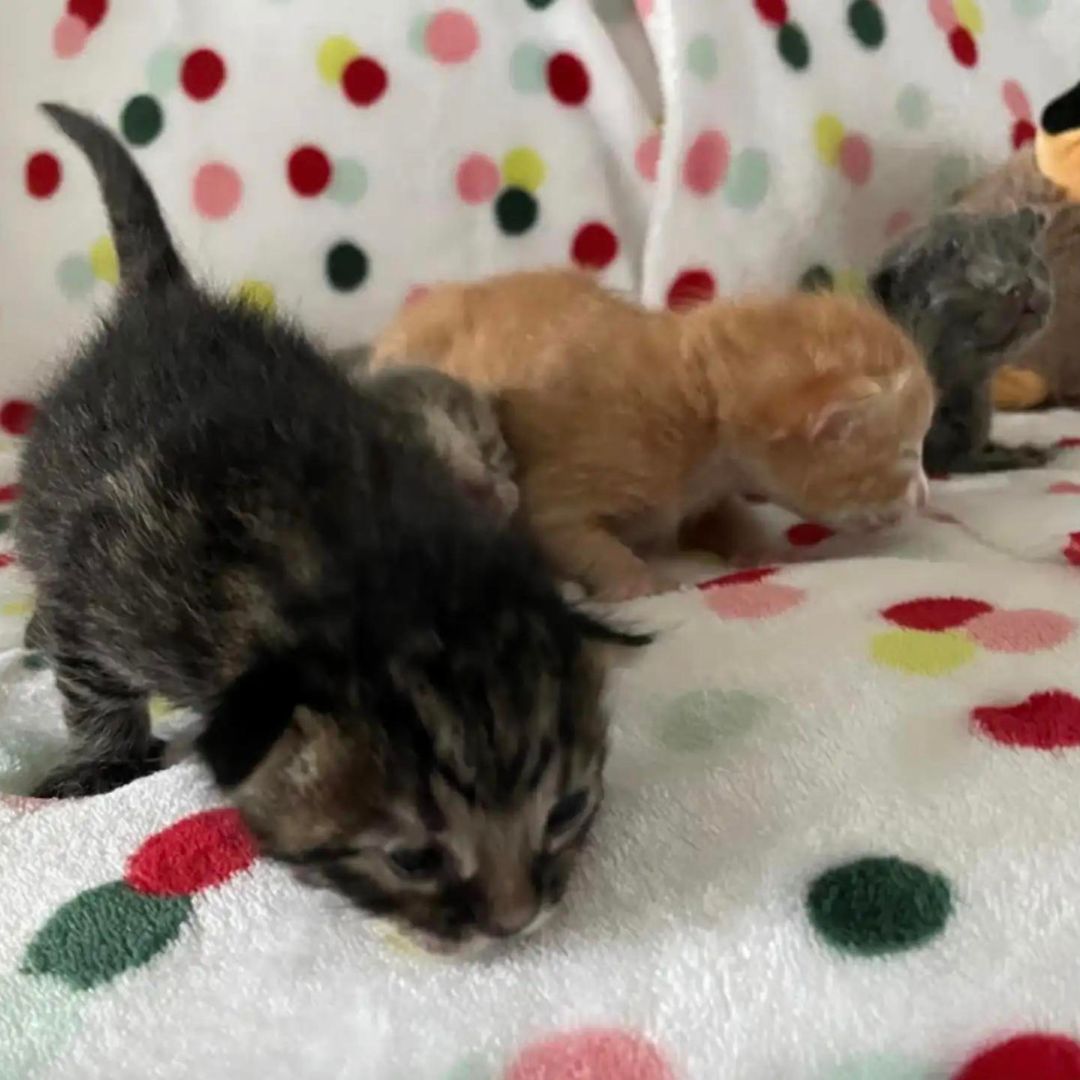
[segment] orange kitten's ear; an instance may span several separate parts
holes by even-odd
[[[816,376],[782,400],[775,402],[769,412],[773,438],[800,436],[813,440],[841,438],[857,425],[864,422],[868,408],[876,404],[886,389],[881,382],[864,375],[855,375],[833,372]]]

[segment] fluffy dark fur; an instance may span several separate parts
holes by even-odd
[[[993,372],[1044,327],[1053,297],[1049,274],[1041,253],[1044,219],[1027,207],[1015,213],[986,215],[952,212],[940,214],[923,227],[910,233],[888,252],[871,278],[872,290],[890,314],[923,348],[939,399],[924,447],[924,464],[930,473],[994,471],[1043,465],[1051,455],[1047,449],[1030,445],[1008,447],[990,441]]]
[[[149,186],[113,135],[94,121],[58,105],[44,108],[88,156],[102,186],[122,267],[118,305],[44,399],[24,456],[17,547],[39,590],[32,636],[49,657],[62,693],[75,751],[37,793],[82,795],[109,790],[158,766],[162,749],[150,732],[146,699],[154,691],[206,718],[198,750],[271,855],[296,863],[371,911],[391,914],[440,947],[518,932],[534,924],[557,900],[600,800],[606,726],[600,703],[603,642],[638,643],[566,605],[529,543],[471,500],[401,398],[353,383],[290,326],[210,295],[192,283],[176,254]]]

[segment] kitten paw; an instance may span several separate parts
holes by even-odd
[[[47,774],[30,792],[32,797],[64,799],[85,797],[107,793],[162,768],[164,744],[156,739],[155,744],[147,757],[103,760],[78,760],[60,765]]]
[[[594,598],[600,601],[614,603],[623,602],[677,590],[680,586],[643,566],[640,572],[624,576],[619,579],[597,587],[594,591]]]

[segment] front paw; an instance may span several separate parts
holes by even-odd
[[[1032,444],[1023,444],[1009,448],[1013,455],[1017,468],[1037,468],[1045,465],[1056,456],[1056,450],[1051,447],[1045,447]]]
[[[674,591],[680,588],[678,584],[644,566],[639,571],[624,573],[617,578],[594,586],[593,597],[601,602],[618,603]]]
[[[31,797],[55,799],[79,798],[108,793],[162,768],[164,743],[154,739],[154,745],[147,757],[97,760],[77,760],[61,764],[48,773],[31,791]]]

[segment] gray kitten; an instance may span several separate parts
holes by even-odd
[[[929,473],[984,472],[1044,465],[1052,451],[1032,445],[1008,447],[990,441],[992,411],[991,382],[994,371],[1045,326],[1053,298],[1048,269],[1042,256],[1043,217],[1027,207],[1014,213],[991,215],[945,212],[906,236],[886,253],[870,280],[872,290],[891,316],[910,333],[923,351],[938,393],[938,404],[924,446],[924,462]]]
[[[120,261],[117,303],[45,396],[23,455],[16,537],[21,559],[35,580],[38,607],[31,634],[55,672],[73,752],[37,789],[41,795],[87,795],[107,791],[162,766],[162,747],[150,730],[147,699],[156,692],[203,719],[195,749],[256,836],[265,855],[293,865],[366,910],[394,918],[434,948],[453,949],[528,932],[559,902],[602,799],[607,722],[601,701],[609,646],[643,644],[566,603],[529,537],[476,505],[453,471],[461,446],[431,406],[431,378],[415,374],[402,382],[352,381],[294,327],[211,293],[193,281],[173,245],[152,191],[122,144],[99,122],[51,104],[45,111],[86,154],[101,185]]]

